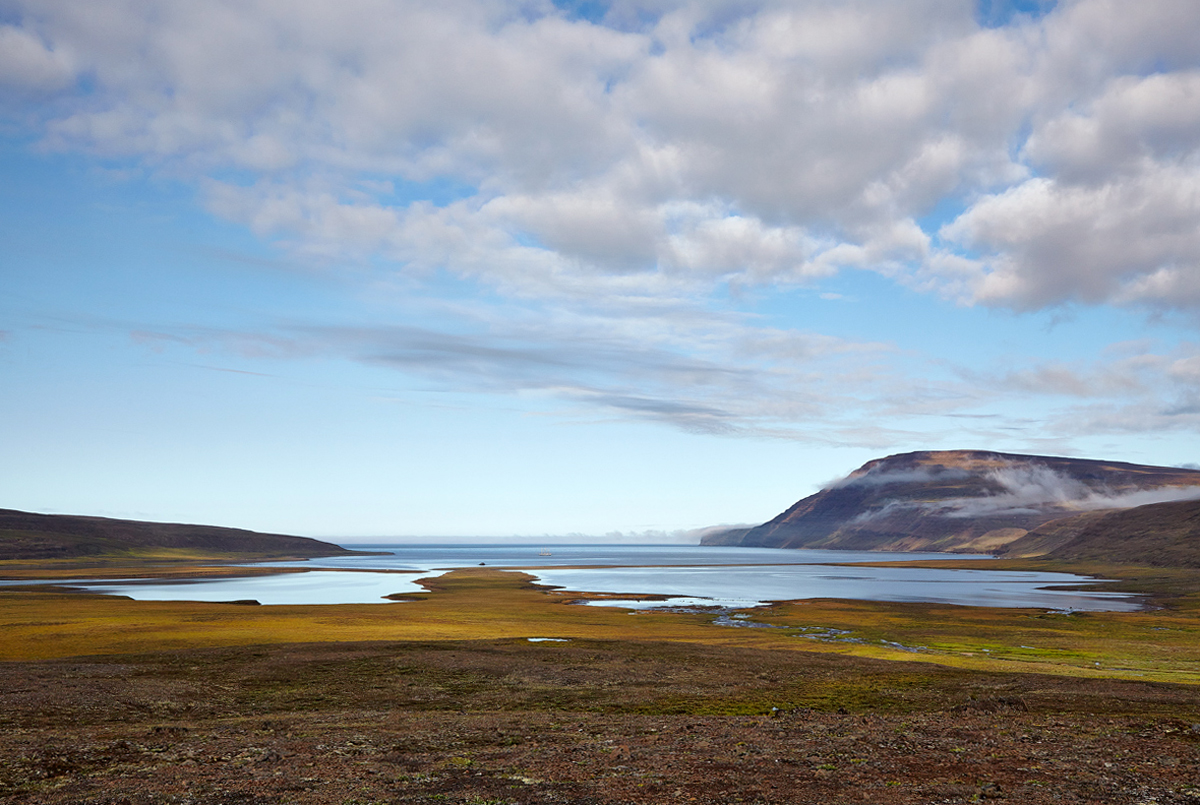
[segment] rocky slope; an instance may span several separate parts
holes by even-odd
[[[256,557],[311,557],[354,553],[336,545],[304,537],[260,533],[239,529],[199,525],[159,523],[83,516],[40,514],[0,509],[0,559],[25,559],[32,560],[87,557],[104,555],[149,553],[165,549],[216,554],[252,555]]]
[[[1190,500],[1146,505],[1124,510],[1087,513],[1048,522],[1000,549],[997,553],[1012,558],[1043,556],[1047,558],[1083,561],[1127,562],[1164,567],[1200,567],[1200,501]]]
[[[765,547],[861,550],[995,552],[1046,523],[1082,513],[1126,509],[1145,504],[1184,499],[1200,499],[1200,471],[1082,459],[962,450],[905,453],[871,461],[845,478],[800,501],[769,522],[755,528],[708,535],[701,544]]]
[[[735,802],[781,805],[992,803],[999,805],[1124,804],[1193,805],[1200,772],[1200,743],[1192,726],[1200,717],[1200,691],[1195,687],[1018,673],[980,673],[916,663],[892,663],[838,654],[629,640],[530,645],[524,641],[293,644],[5,664],[0,726],[0,802],[24,805],[193,803],[197,805],[346,805],[350,803],[520,803],[524,805],[724,805]]]

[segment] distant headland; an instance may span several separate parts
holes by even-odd
[[[139,558],[190,558],[198,556],[233,559],[277,559],[346,555],[357,553],[331,543],[304,537],[262,533],[241,529],[202,525],[150,522],[87,516],[31,513],[0,508],[0,560],[44,560],[112,557]]]
[[[1151,466],[1108,461],[970,450],[910,452],[873,460],[758,527],[727,530],[706,535],[701,544],[784,548],[991,553],[1004,556],[1125,562],[1164,566],[1200,567],[1200,470]]]

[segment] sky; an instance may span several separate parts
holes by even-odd
[[[332,538],[564,537],[643,541],[692,540],[691,528],[762,522],[870,459],[909,450],[970,448],[1183,466],[1200,460],[1200,6],[1193,0],[792,0],[586,0],[554,3],[541,0],[0,0],[0,508],[223,525]]]

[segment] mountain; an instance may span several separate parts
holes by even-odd
[[[874,460],[817,493],[800,501],[763,526],[708,535],[701,544],[759,547],[910,551],[995,552],[1044,524],[1081,513],[1120,509],[1172,500],[1200,498],[1200,470],[1160,467],[1105,461],[967,450],[911,452]]]
[[[1145,505],[1125,510],[1086,513],[1045,523],[996,552],[1010,558],[1037,557],[1082,561],[1128,562],[1159,567],[1200,567],[1200,500],[1186,500]]]
[[[31,560],[85,557],[118,554],[144,554],[167,550],[222,554],[251,555],[256,558],[329,556],[356,553],[336,545],[304,537],[260,533],[246,530],[211,526],[147,522],[84,516],[39,514],[0,509],[0,559],[24,559]]]

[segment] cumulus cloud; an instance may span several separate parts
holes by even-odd
[[[1144,160],[1165,160],[1185,156],[1196,148],[1196,132],[1200,124],[1200,71],[1187,70],[1175,73],[1157,74],[1146,77],[1122,76],[1114,79],[1086,110],[1074,108],[1064,111],[1041,126],[1026,142],[1025,152],[1031,162],[1042,168],[1051,170],[1059,180],[1071,183],[1107,182],[1115,175],[1140,173],[1144,168]]]
[[[5,0],[12,24],[0,27],[0,78],[20,86],[66,90],[76,75],[87,75],[89,89],[50,107],[29,109],[49,145],[135,159],[205,184],[212,209],[307,252],[345,257],[381,252],[405,266],[449,265],[495,284],[545,292],[582,287],[603,293],[607,278],[638,272],[686,277],[694,293],[728,281],[761,284],[808,282],[847,268],[875,270],[964,301],[1025,309],[1070,302],[1196,306],[1200,88],[1199,7],[1187,0],[1146,0],[1132,8],[1106,0],[1060,2],[1039,15],[982,15],[969,0],[723,3],[617,2],[596,20],[570,16],[547,2],[384,0],[210,3]],[[420,198],[421,183],[445,179],[469,189],[454,209]],[[962,216],[937,232],[916,222],[948,198],[968,201]],[[447,240],[482,240],[474,260],[448,253]],[[231,170],[249,181],[227,182]]]
[[[70,84],[75,77],[71,59],[67,50],[49,47],[32,31],[12,25],[0,25],[0,88],[39,95],[64,88]]]
[[[1200,370],[1166,353],[1094,369],[1049,365],[1014,369],[1003,384],[961,373],[901,381],[908,357],[867,345],[711,312],[722,294],[811,285],[843,271],[870,271],[962,303],[1026,310],[1073,303],[1200,311],[1200,6],[1191,0],[1060,0],[1032,14],[983,13],[973,0],[841,0],[726,2],[617,0],[588,15],[571,14],[547,0],[214,0],[200,4],[166,0],[0,0],[0,111],[50,148],[112,158],[195,186],[208,209],[317,264],[358,260],[388,267],[399,285],[449,275],[513,305],[562,313],[540,334],[506,325],[297,333],[282,327],[258,340],[209,335],[194,344],[324,351],[403,370],[447,385],[546,394],[617,415],[668,421],[693,430],[792,436],[819,412],[825,439],[884,445],[922,429],[910,420],[931,414],[980,417],[979,401],[1016,393],[1075,401],[1054,426],[1069,430],[1192,427],[1200,420]],[[998,438],[1025,424],[1010,417],[972,432]]]
[[[1200,226],[1200,162],[1194,165],[1145,165],[1132,176],[1115,178],[1100,185],[1075,185],[1044,178],[1032,179],[1001,194],[983,199],[941,231],[942,236],[991,254],[977,263],[978,275],[971,289],[975,301],[1034,309],[1068,301],[1146,303],[1161,308],[1194,308],[1200,300],[1200,244],[1194,234]]]

